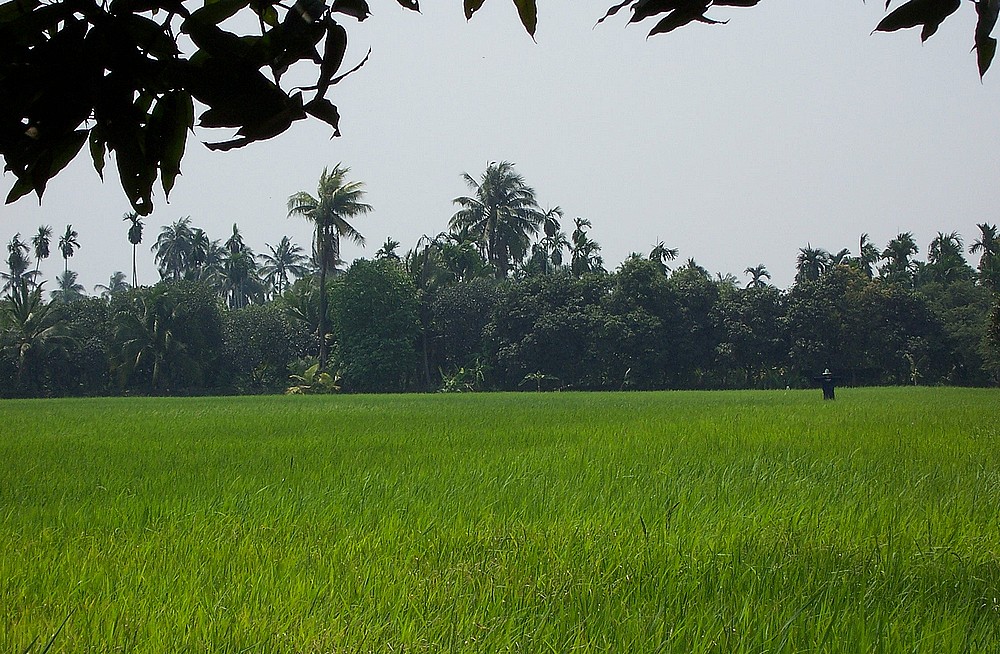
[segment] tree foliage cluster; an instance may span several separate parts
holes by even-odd
[[[1000,314],[993,308],[1000,285],[1000,242],[995,225],[982,223],[979,237],[967,249],[959,234],[938,233],[921,262],[912,233],[901,233],[880,249],[863,234],[856,255],[845,249],[835,254],[808,245],[799,251],[795,284],[788,290],[776,289],[764,264],[746,268],[747,284],[730,275],[712,275],[692,259],[677,265],[679,251],[657,242],[647,255],[633,254],[614,271],[606,271],[587,219],[576,218],[567,237],[561,208],[541,209],[532,190],[507,162],[491,164],[481,177],[463,176],[473,194],[458,198],[448,232],[422,239],[404,255],[390,238],[371,260],[361,258],[345,269],[339,259],[339,236],[361,237],[348,219],[365,213],[362,186],[345,178],[346,169],[338,165],[308,205],[330,211],[296,211],[304,197],[293,194],[290,211],[308,218],[317,230],[311,259],[285,237],[260,266],[236,227],[225,242],[211,240],[185,218],[163,228],[152,247],[162,278],[155,286],[132,288],[118,272],[98,299],[60,289],[48,303],[32,269],[28,244],[18,235],[9,242],[5,294],[0,304],[0,386],[4,395],[278,392],[292,384],[300,393],[335,387],[347,392],[581,389],[768,388],[802,385],[827,366],[847,382],[858,384],[996,384],[1000,375]],[[257,291],[243,294],[237,279],[250,279]],[[964,251],[981,255],[976,269],[966,262]],[[41,238],[31,239],[37,257],[46,249]],[[135,220],[126,217],[132,244]]]
[[[824,367],[831,367],[849,384],[995,384],[998,372],[996,308],[989,327],[990,292],[968,279],[911,287],[869,278],[857,268],[843,263],[784,292],[770,285],[745,288],[685,265],[667,273],[647,257],[633,256],[614,272],[573,275],[570,270],[498,280],[490,276],[452,282],[420,293],[402,261],[359,259],[327,287],[331,332],[330,368],[346,392],[563,388],[597,390],[681,388],[777,388],[801,386]],[[316,276],[300,279],[281,298],[241,308],[227,308],[205,282],[167,280],[150,287],[123,291],[111,297],[45,303],[37,289],[11,293],[2,303],[0,385],[5,396],[137,393],[232,393],[279,392],[288,386],[289,372],[314,364],[319,351],[315,320],[318,290]]]
[[[340,22],[345,16],[363,21],[371,14],[366,0],[297,0],[292,6],[273,0],[9,0],[0,7],[0,155],[17,180],[5,201],[9,203],[33,191],[40,199],[48,182],[86,147],[101,176],[112,153],[121,186],[138,216],[151,213],[157,179],[165,197],[175,185],[190,134],[197,123],[200,128],[235,130],[233,137],[207,146],[225,151],[278,136],[299,120],[311,117],[324,121],[338,134],[339,111],[327,96],[339,81],[362,66],[367,57],[343,73],[349,34]],[[667,33],[694,22],[713,24],[728,22],[713,17],[718,8],[750,8],[760,0],[626,0],[610,8],[600,22],[630,7],[630,23],[655,20],[649,35]],[[891,0],[886,0],[887,15],[874,30],[887,32],[920,26],[923,41],[933,35],[941,23],[960,8],[960,0],[908,0],[889,12]],[[1000,0],[975,0],[978,19],[972,43],[981,75],[987,71],[997,49],[992,35],[1000,10]],[[536,0],[513,0],[525,29],[533,36],[537,22]],[[285,73],[300,64],[311,69],[316,83],[303,87],[289,84]],[[486,0],[463,0],[465,15],[470,19]],[[400,5],[417,11],[418,0],[395,0]]]

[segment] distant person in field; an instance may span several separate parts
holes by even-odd
[[[835,400],[835,378],[828,367],[826,368],[822,374],[814,379],[821,385],[824,400]]]

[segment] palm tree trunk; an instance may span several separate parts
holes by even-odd
[[[326,371],[328,352],[326,335],[327,327],[327,308],[326,285],[326,242],[325,238],[321,238],[320,243],[320,275],[319,322],[318,329],[320,342],[319,349],[319,367],[321,371]]]
[[[137,283],[136,260],[136,246],[137,245],[133,244],[133,255],[132,259],[133,277],[133,288],[137,288]]]

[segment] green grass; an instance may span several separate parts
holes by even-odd
[[[1000,652],[1000,391],[948,389],[842,389],[835,403],[822,403],[818,391],[618,394],[549,394],[7,401],[0,403],[0,652],[39,651],[69,615],[50,652],[573,652]]]

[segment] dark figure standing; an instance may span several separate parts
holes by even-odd
[[[822,388],[824,400],[835,400],[835,379],[828,367],[819,377],[815,378],[820,384]]]

